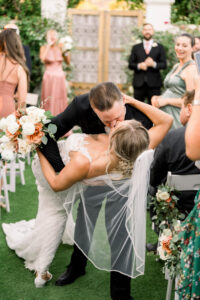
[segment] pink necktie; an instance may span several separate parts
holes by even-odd
[[[145,51],[147,55],[149,54],[150,50],[150,44],[151,43],[147,42],[145,44]]]

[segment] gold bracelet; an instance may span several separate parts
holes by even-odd
[[[200,100],[193,100],[192,103],[193,106],[197,106],[195,105],[200,106]]]

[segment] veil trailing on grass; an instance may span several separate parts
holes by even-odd
[[[110,271],[117,271],[133,278],[138,276],[144,274],[145,254],[146,226],[146,202],[149,180],[150,166],[153,159],[153,150],[147,150],[140,155],[135,162],[131,178],[128,178],[119,180],[119,174],[111,174],[97,177],[78,183],[68,190],[64,205],[69,217],[74,219],[76,223],[74,238],[74,242],[94,265],[100,269]],[[76,201],[80,201],[78,211]]]

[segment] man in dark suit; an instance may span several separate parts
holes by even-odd
[[[160,95],[160,89],[162,85],[162,81],[161,77],[160,70],[166,68],[166,58],[165,51],[162,45],[154,41],[153,38],[154,30],[152,25],[148,23],[143,25],[142,35],[143,33],[143,42],[133,46],[129,60],[129,69],[134,70],[133,84],[134,92],[134,98],[144,102],[147,97],[149,105],[151,102],[151,97],[154,95]]]
[[[118,121],[133,119],[140,121],[146,128],[150,128],[151,121],[141,112],[130,105],[124,104],[122,95],[118,88],[113,83],[105,82],[94,87],[89,94],[78,96],[72,101],[65,111],[54,118],[51,122],[57,125],[57,131],[55,135],[56,139],[60,138],[62,136],[76,125],[80,126],[83,133],[92,134],[105,133],[110,128],[115,127]],[[62,274],[56,282],[56,285],[62,286],[73,282],[80,276],[85,274],[85,268],[88,260],[75,244],[74,249],[71,259],[71,261],[64,274]],[[111,272],[111,296],[113,300],[120,299],[118,300],[132,299],[130,295],[130,277],[124,275],[117,272]],[[57,172],[60,172],[64,165],[59,153],[57,143],[52,139],[48,137],[48,143],[41,150]],[[78,224],[78,219],[81,214],[82,207],[80,203],[78,210],[78,214],[76,224]],[[83,235],[85,233],[83,229]]]
[[[186,155],[185,150],[185,136],[186,126],[184,126],[179,128],[172,130],[168,133],[160,144],[156,149],[154,154],[154,158],[153,162],[151,166],[150,179],[150,185],[155,189],[150,189],[151,193],[156,194],[157,186],[166,182],[168,170],[174,174],[179,175],[199,174],[200,170],[195,166],[195,162],[190,160]],[[177,206],[180,211],[187,216],[194,207],[194,198],[197,191],[183,191],[178,195],[179,199]],[[186,125],[189,119],[192,112],[192,102],[194,98],[194,91],[186,92],[183,98],[182,108],[180,114],[180,120],[183,125]],[[147,251],[155,251],[157,247],[157,242],[155,245],[151,244],[147,244]],[[152,210],[151,212],[152,216],[153,214]]]

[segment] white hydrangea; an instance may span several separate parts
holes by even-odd
[[[33,146],[29,144],[26,140],[22,139],[18,139],[18,152],[22,154],[25,154],[32,151],[33,150]]]
[[[3,160],[5,160],[10,161],[14,159],[14,154],[12,150],[8,150],[6,149],[2,151],[1,154]]]

